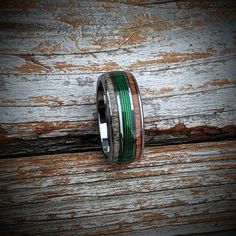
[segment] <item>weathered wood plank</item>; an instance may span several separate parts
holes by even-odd
[[[145,117],[147,118],[159,120],[170,119],[200,115],[212,115],[216,112],[222,113],[224,112],[235,111],[236,107],[235,101],[236,95],[236,85],[235,87],[224,89],[219,89],[210,91],[193,93],[181,95],[151,98],[153,99],[144,101],[144,109]],[[4,123],[8,123],[12,124],[17,123],[24,123],[32,121],[39,122],[46,120],[49,121],[78,121],[95,120],[96,116],[96,104],[90,104],[88,105],[82,105],[78,106],[74,105],[68,106],[60,106],[54,107],[46,106],[36,107],[38,106],[20,107],[0,107],[1,117],[1,121]],[[156,116],[153,115],[154,111]]]
[[[110,70],[129,70],[134,73],[140,86],[144,107],[146,135],[146,145],[154,145],[231,138],[236,136],[235,123],[236,119],[235,104],[236,64],[235,37],[235,1],[229,1],[163,1],[74,1],[41,1],[30,2],[21,1],[1,2],[0,21],[0,156],[41,154],[99,148],[95,106],[95,85],[98,74]]]
[[[147,45],[151,42],[156,42],[155,52],[164,52],[171,49],[183,51],[193,49],[198,49],[198,51],[205,51],[213,46],[224,49],[226,45],[230,48],[234,48],[234,42],[231,36],[234,29],[232,21],[235,23],[235,1],[204,1],[207,3],[201,3],[201,1],[143,1],[140,5],[140,1],[78,1],[72,0],[69,4],[66,0],[60,1],[48,1],[41,0],[28,5],[23,1],[14,1],[1,3],[0,15],[1,29],[1,36],[0,51],[5,54],[62,54],[94,52],[105,51],[112,51],[130,47]],[[177,44],[179,47],[172,47]],[[224,14],[221,13],[224,8]]]
[[[48,74],[42,75],[26,75],[1,75],[0,94],[0,106],[43,106],[82,105],[89,105],[95,103],[95,98],[96,82],[100,73],[92,73],[87,75],[83,74],[72,74],[66,75],[60,74],[52,75]],[[186,64],[182,63],[181,66],[168,66],[163,70],[157,67],[155,70],[143,71],[134,71],[144,101],[149,100],[153,98],[157,98],[187,94],[205,92],[217,89],[224,89],[236,86],[236,70],[235,66],[236,62],[236,55],[233,56],[226,56],[212,60],[205,60],[193,61]]]
[[[6,143],[1,155],[34,153],[42,153],[37,146],[37,140],[28,147],[28,140],[35,140],[42,139],[41,143],[47,151],[74,150],[82,149],[79,136],[87,135],[88,140],[83,141],[82,146],[98,147],[98,132],[96,124],[95,93],[96,80],[98,74],[84,76],[78,75],[40,75],[2,76],[1,93],[1,140]],[[235,136],[235,122],[236,118],[235,107],[235,58],[226,58],[221,61],[193,64],[190,71],[188,66],[179,68],[172,68],[164,71],[140,72],[135,73],[140,87],[143,100],[147,144],[161,144],[177,142],[207,140],[218,137],[222,138]],[[60,143],[67,140],[71,143],[63,148]],[[57,140],[43,140],[56,137],[61,138]],[[22,147],[17,150],[18,144]],[[43,145],[45,141],[48,146]]]
[[[114,234],[124,233],[126,235],[133,235],[139,231],[140,235],[146,235],[150,232],[174,234],[178,232],[196,233],[235,229],[236,209],[236,158],[236,141],[231,141],[166,146],[146,148],[144,156],[138,161],[127,165],[108,165],[100,152],[92,152],[29,157],[0,160],[0,208],[1,232],[17,233],[20,235],[35,234],[43,235]]]
[[[151,71],[157,69],[165,69],[174,66],[178,67],[196,62],[200,62],[205,60],[224,59],[224,57],[231,57],[235,56],[235,48],[225,49],[214,47],[216,48],[196,48],[192,49],[192,45],[189,49],[184,46],[167,47],[165,51],[157,48],[157,42],[153,42],[146,45],[131,48],[131,53],[124,50],[117,52],[100,52],[96,54],[87,53],[80,55],[76,55],[72,54],[68,55],[29,55],[2,55],[0,59],[1,64],[0,69],[1,74],[61,74],[89,74],[113,70],[146,71]],[[181,43],[183,34],[179,42],[174,41],[176,45]],[[190,43],[197,44],[191,41],[194,39],[185,39]],[[192,32],[193,36],[198,33]]]

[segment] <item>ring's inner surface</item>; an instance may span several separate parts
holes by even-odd
[[[97,98],[98,114],[98,118],[100,133],[101,142],[104,153],[107,154],[109,153],[110,145],[109,147],[108,129],[107,116],[108,118],[107,109],[107,101],[105,93],[104,95],[104,91],[101,81],[98,88]]]

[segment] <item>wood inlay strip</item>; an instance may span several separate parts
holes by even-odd
[[[142,119],[141,115],[140,102],[139,104],[137,85],[134,77],[131,73],[127,72],[126,73],[128,81],[132,96],[134,108],[135,127],[135,146],[136,144],[135,152],[133,158],[133,159],[137,159],[141,157],[142,151],[142,139],[143,141],[142,134],[142,123],[141,119]]]

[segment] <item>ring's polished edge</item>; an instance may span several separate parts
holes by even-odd
[[[134,76],[130,72],[116,71],[105,73],[98,77],[97,88],[97,108],[100,137],[103,151],[108,160],[112,162],[128,163],[141,157],[144,146],[144,129],[143,112],[141,98],[137,83]]]

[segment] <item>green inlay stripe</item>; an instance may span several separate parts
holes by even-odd
[[[120,86],[121,90],[120,89],[121,95],[121,99],[123,104],[122,115],[124,128],[125,138],[125,153],[124,153],[122,161],[129,161],[131,157],[132,153],[129,153],[133,150],[129,148],[131,147],[130,146],[132,137],[131,128],[132,130],[131,109],[129,98],[128,88],[124,79],[124,77],[118,82],[120,82]]]
[[[122,115],[123,116],[119,118],[122,119],[123,127],[124,140],[123,147],[123,152],[121,149],[119,157],[119,161],[124,162],[128,162],[132,160],[133,152],[134,139],[133,135],[135,126],[134,128],[134,122],[132,114],[130,97],[129,94],[128,86],[126,80],[126,76],[125,78],[124,72],[111,72],[110,76],[111,76],[113,82],[114,90],[119,94],[121,107]]]
[[[121,99],[123,100],[124,109],[122,109],[122,116],[126,118],[123,119],[125,120],[124,125],[125,141],[126,147],[124,155],[124,160],[122,161],[128,161],[130,156],[130,151],[131,135],[130,130],[131,132],[131,124],[130,126],[131,121],[130,112],[131,110],[129,98],[129,94],[127,93],[127,89],[128,89],[123,78],[118,82],[120,82],[121,88],[122,90],[120,91],[122,95]]]

